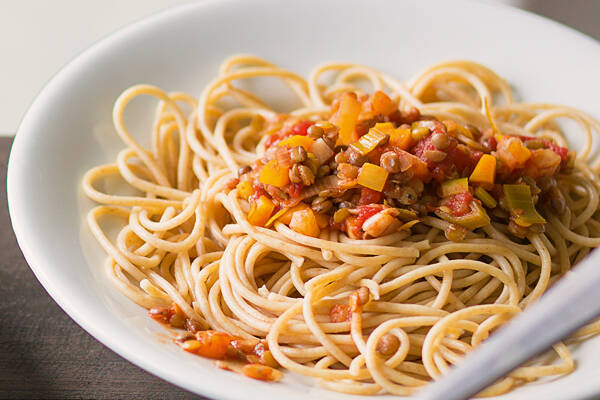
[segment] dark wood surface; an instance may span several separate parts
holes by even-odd
[[[6,169],[12,138],[0,138],[0,255],[0,399],[162,399],[202,399],[146,372],[122,358],[93,338],[66,315],[50,297],[39,283],[29,268],[17,244],[9,219],[6,197]]]

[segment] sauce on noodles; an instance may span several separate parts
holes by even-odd
[[[106,271],[112,283],[125,295],[148,310],[151,317],[181,332],[175,341],[184,351],[218,360],[217,365],[261,380],[279,380],[283,369],[314,377],[325,388],[348,393],[409,395],[440,375],[541,294],[600,243],[598,160],[590,155],[600,124],[589,115],[567,106],[514,102],[508,84],[489,68],[469,61],[453,61],[431,66],[404,83],[367,66],[334,63],[316,67],[308,80],[256,57],[238,55],[228,59],[198,99],[180,92],[168,93],[148,84],[130,87],[116,101],[113,114],[116,130],[127,146],[113,163],[92,168],[83,179],[86,195],[101,204],[87,215],[90,228],[107,253]],[[576,367],[566,344],[557,343],[555,361],[524,366],[482,392],[486,395],[496,395],[543,376],[567,374]],[[142,148],[123,123],[125,106],[139,95],[151,95],[160,100],[154,118],[151,149]],[[303,106],[280,115],[238,82],[255,77],[276,77],[289,86]],[[118,175],[143,195],[125,196],[101,192],[95,184],[110,175]],[[584,146],[570,150],[556,119],[569,117],[580,126]],[[106,215],[122,217],[124,225],[116,237],[108,238],[99,221]],[[600,321],[577,332],[576,338],[600,332]]]

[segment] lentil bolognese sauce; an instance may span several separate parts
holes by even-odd
[[[315,69],[308,80],[256,57],[239,55],[224,61],[218,75],[197,99],[183,93],[168,93],[149,85],[132,86],[119,97],[114,108],[115,129],[127,146],[113,163],[91,169],[82,180],[86,195],[102,204],[88,213],[89,227],[108,254],[106,270],[110,279],[123,294],[149,310],[150,317],[180,331],[174,342],[187,352],[218,360],[217,365],[262,380],[280,380],[283,369],[314,377],[326,388],[347,393],[411,395],[430,380],[437,378],[506,321],[540,297],[551,284],[600,243],[598,160],[591,157],[594,135],[600,133],[600,124],[587,114],[567,106],[515,102],[505,81],[488,68],[465,60],[433,65],[403,84],[369,67],[352,64],[326,64]],[[565,343],[556,344],[557,361],[523,366],[481,393],[492,396],[543,376],[567,374],[575,364]],[[274,112],[261,98],[233,82],[258,77],[275,77],[287,84],[304,105],[285,114]],[[142,148],[123,124],[125,106],[138,95],[150,95],[159,99],[153,127],[151,150]],[[110,175],[119,175],[141,195],[127,196],[100,192],[93,184]],[[577,153],[568,146],[557,119],[567,117],[579,124],[584,140]],[[124,225],[114,239],[107,237],[98,220],[107,215],[123,217]],[[580,338],[600,332],[600,322],[592,323],[574,335]],[[359,81],[370,83],[372,90],[365,91]],[[184,104],[193,110],[187,117],[182,111]]]

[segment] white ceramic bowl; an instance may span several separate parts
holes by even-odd
[[[413,0],[386,0],[364,1],[354,0],[281,2],[276,0],[241,0],[207,1],[179,7],[146,19],[109,36],[80,55],[55,76],[36,99],[23,120],[13,146],[8,173],[8,198],[13,226],[23,253],[38,279],[59,305],[79,324],[100,341],[135,364],[181,387],[215,398],[255,400],[267,398],[302,400],[307,398],[344,399],[355,397],[320,390],[311,380],[288,374],[282,383],[267,384],[213,368],[211,361],[187,354],[159,337],[160,327],[146,317],[144,310],[127,300],[108,285],[101,266],[105,256],[91,238],[83,219],[93,204],[83,196],[79,184],[84,171],[95,165],[111,161],[122,146],[111,125],[111,105],[122,90],[135,83],[151,83],[168,90],[181,90],[195,94],[214,76],[221,60],[235,52],[254,53],[303,74],[323,61],[346,60],[372,65],[402,79],[435,62],[458,58],[475,60],[492,67],[512,83],[523,100],[565,103],[597,114],[600,109],[600,45],[589,38],[553,22],[514,9],[471,1]],[[600,336],[573,350],[579,367],[572,375],[544,384],[531,384],[502,397],[508,399],[553,398],[578,399],[600,393]],[[140,102],[128,111],[128,124],[141,129],[149,127],[149,103]],[[600,260],[600,252],[592,255]]]

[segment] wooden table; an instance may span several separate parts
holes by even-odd
[[[32,399],[36,398],[85,399],[199,399],[195,395],[174,386],[148,373],[128,362],[94,339],[66,315],[54,302],[39,283],[28,266],[17,244],[9,219],[6,198],[6,169],[12,138],[0,138],[0,261],[0,399]]]

